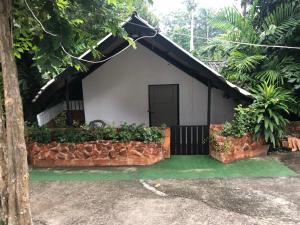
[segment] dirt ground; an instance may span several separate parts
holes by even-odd
[[[150,225],[154,224],[165,225],[202,224],[274,224],[279,225],[300,224],[300,176],[294,177],[266,178],[237,178],[215,179],[181,180],[164,180],[146,181],[149,185],[156,186],[156,191],[152,191],[146,188],[141,181],[84,181],[52,182],[31,182],[31,192],[32,212],[35,224],[40,225],[99,225],[103,224],[118,225]],[[300,174],[300,153],[293,154],[273,154],[272,157],[279,159],[295,171]],[[164,192],[166,196],[159,195]]]

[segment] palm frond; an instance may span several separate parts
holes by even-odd
[[[283,3],[281,4],[273,10],[271,14],[264,19],[264,21],[262,25],[262,31],[261,37],[262,41],[267,40],[268,43],[276,43],[280,41],[286,39],[284,38],[292,34],[300,24],[300,11],[299,9],[300,7],[292,2],[288,2],[290,3]]]
[[[273,59],[262,66],[262,71],[258,72],[256,75],[257,79],[268,83],[269,84],[282,85],[286,82],[294,83],[295,87],[298,84],[298,82],[297,84],[298,79],[293,79],[291,78],[299,77],[299,81],[300,79],[300,64],[295,62],[293,58],[291,57],[286,57],[280,58],[277,56],[273,56],[269,58]]]
[[[243,41],[252,43],[256,43],[259,41],[259,37],[257,33],[252,25],[251,19],[246,16],[244,18],[236,8],[232,8],[228,7],[219,11],[216,17],[212,18],[209,22],[212,27],[225,31],[226,32],[222,35],[228,40],[239,41]]]
[[[230,67],[234,68],[241,73],[248,73],[256,69],[256,66],[266,59],[266,56],[262,55],[251,55],[249,56],[248,54],[235,50],[235,52],[234,50],[230,56],[229,61],[229,63],[228,61]]]
[[[223,30],[232,30],[236,29],[241,30],[243,27],[243,22],[244,18],[243,17],[235,8],[231,7],[226,7],[218,12],[217,16],[211,19],[210,19],[209,23],[214,27]]]
[[[267,82],[268,84],[272,84],[281,85],[284,83],[283,77],[278,70],[274,69],[266,69],[268,70],[264,70],[257,73],[256,76],[259,80]]]

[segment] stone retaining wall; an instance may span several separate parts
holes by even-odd
[[[170,157],[170,130],[166,128],[164,142],[162,143],[145,143],[137,141],[124,142],[105,140],[93,141],[76,144],[72,143],[61,143],[53,142],[48,144],[32,143],[28,144],[29,160],[33,167],[41,167],[45,168],[52,167],[78,167],[101,166],[123,166],[150,165]]]
[[[300,121],[291,121],[287,126],[285,130],[285,135],[286,135],[281,141],[281,146],[288,149],[292,151],[300,151]]]
[[[289,121],[291,122],[287,125],[286,129],[286,133],[291,134],[298,134],[300,137],[300,121]]]
[[[214,158],[224,163],[228,163],[232,162],[236,160],[249,158],[253,157],[266,156],[268,151],[269,146],[265,144],[264,140],[261,138],[258,140],[253,140],[250,134],[245,135],[239,138],[235,137],[225,137],[218,134],[223,127],[223,125],[211,125],[211,132],[214,136],[214,140],[210,142],[210,155]],[[220,149],[225,150],[227,151],[220,151]]]

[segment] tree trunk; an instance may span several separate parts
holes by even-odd
[[[12,35],[10,29],[10,18],[12,5],[11,0],[0,0],[0,55],[2,68],[3,78],[6,120],[7,155],[8,187],[7,185],[8,195],[8,225],[30,225],[32,224],[29,200],[29,188],[28,181],[29,177],[28,173],[27,154],[24,136],[24,124],[22,104],[19,88],[17,70],[12,45]]]
[[[7,223],[7,210],[8,204],[7,206],[8,201],[7,184],[7,157],[6,138],[5,123],[3,115],[3,111],[1,97],[0,99],[0,201],[1,205],[0,205],[2,212],[2,216],[1,214],[0,220],[2,219],[3,222]]]

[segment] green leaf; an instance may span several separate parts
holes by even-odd
[[[257,123],[260,123],[263,119],[264,118],[263,115],[258,115]]]
[[[269,119],[265,118],[264,123],[265,130],[266,129],[268,129],[269,125]]]
[[[272,135],[270,136],[271,142],[275,148],[276,143],[274,135]]]
[[[275,121],[275,122],[278,126],[280,124],[279,121],[278,117],[275,115],[273,115],[273,117]]]
[[[61,9],[65,9],[68,5],[69,4],[68,0],[56,0],[56,5]]]
[[[80,65],[74,65],[75,69],[78,71],[80,71],[81,67]]]
[[[16,58],[21,59],[21,54],[19,52],[15,51],[14,54]]]
[[[257,133],[258,133],[258,132],[260,129],[261,128],[260,125],[256,125],[255,128],[254,132]]]
[[[117,0],[107,0],[108,4],[112,4],[116,6],[117,4]]]
[[[131,46],[135,49],[136,49],[136,44],[134,40],[132,38],[128,37],[126,38],[125,38]]]
[[[272,122],[270,122],[269,125],[271,132],[275,131],[274,130],[273,127],[274,129]]]

